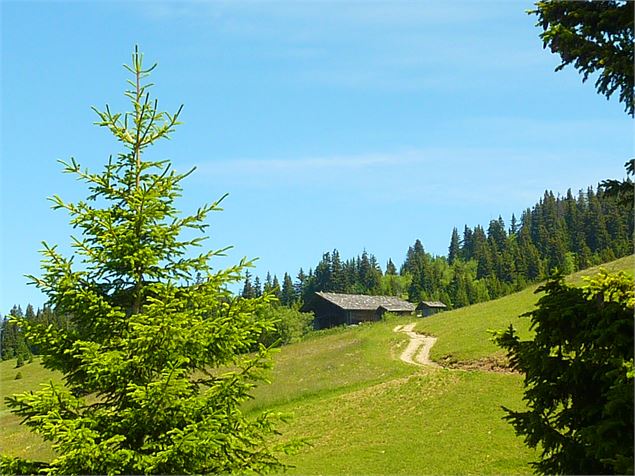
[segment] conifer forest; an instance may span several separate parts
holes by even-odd
[[[525,210],[517,218],[514,214],[507,223],[500,217],[486,225],[464,226],[460,233],[456,227],[451,232],[447,256],[435,256],[425,251],[424,238],[418,240],[403,253],[403,260],[398,267],[390,258],[383,269],[373,254],[363,250],[359,256],[343,259],[337,249],[325,252],[319,263],[306,271],[301,268],[295,274],[291,271],[284,274],[282,280],[268,273],[262,279],[247,268],[239,293],[243,298],[252,299],[267,294],[274,294],[281,306],[297,310],[307,298],[317,291],[357,294],[400,296],[414,302],[425,300],[443,302],[451,308],[457,308],[502,297],[546,278],[558,270],[566,274],[632,254],[634,217],[630,210],[622,205],[615,196],[607,195],[601,187],[586,189],[574,195],[570,189],[562,196],[549,191],[532,207]],[[2,359],[19,357],[23,360],[37,352],[37,346],[27,345],[21,332],[10,320],[10,316],[24,316],[28,319],[61,325],[69,319],[58,315],[48,306],[35,310],[28,302],[24,312],[18,303],[2,321]]]

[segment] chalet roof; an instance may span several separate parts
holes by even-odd
[[[372,296],[334,293],[320,292],[316,292],[317,295],[326,300],[345,310],[375,310],[381,307],[388,311],[415,311],[415,305],[393,296]]]
[[[421,301],[418,307],[420,307],[424,306],[430,308],[446,308],[447,306],[443,303],[439,301]]]

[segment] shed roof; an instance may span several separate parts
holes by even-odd
[[[432,308],[446,308],[447,306],[443,303],[439,301],[421,301],[418,307],[427,306],[425,307]]]
[[[375,310],[382,307],[388,311],[415,311],[415,305],[393,296],[373,296],[335,293],[319,292],[315,294],[328,301],[345,310]]]

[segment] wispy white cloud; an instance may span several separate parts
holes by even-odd
[[[344,192],[347,199],[396,204],[404,203],[447,204],[494,205],[501,202],[518,204],[521,208],[531,205],[547,188],[561,193],[571,186],[574,190],[596,183],[596,177],[611,176],[598,155],[580,150],[559,151],[537,150],[520,150],[509,147],[455,147],[450,146],[396,151],[392,153],[324,156],[293,159],[289,158],[206,161],[198,164],[197,180],[205,181],[211,178],[234,187],[256,189],[265,194],[285,190],[310,190],[316,193]],[[582,166],[566,175],[549,175],[548,171],[559,161],[571,161],[573,156]]]
[[[212,174],[235,174],[243,176],[255,175],[260,177],[273,174],[278,175],[283,174],[289,176],[298,174],[335,173],[339,174],[348,171],[366,171],[386,167],[392,167],[421,159],[414,153],[407,152],[395,154],[339,155],[316,157],[311,157],[292,159],[267,158],[257,159],[243,159],[201,162],[196,166],[201,175]]]

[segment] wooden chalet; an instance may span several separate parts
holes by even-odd
[[[447,306],[443,303],[439,301],[421,301],[416,308],[417,315],[419,315],[422,317],[427,317],[447,309]]]
[[[320,292],[316,292],[303,306],[302,311],[313,312],[315,316],[314,327],[320,329],[346,324],[350,325],[364,322],[380,320],[385,312],[389,312],[400,315],[412,315],[415,310],[415,305],[392,296],[373,296]]]

